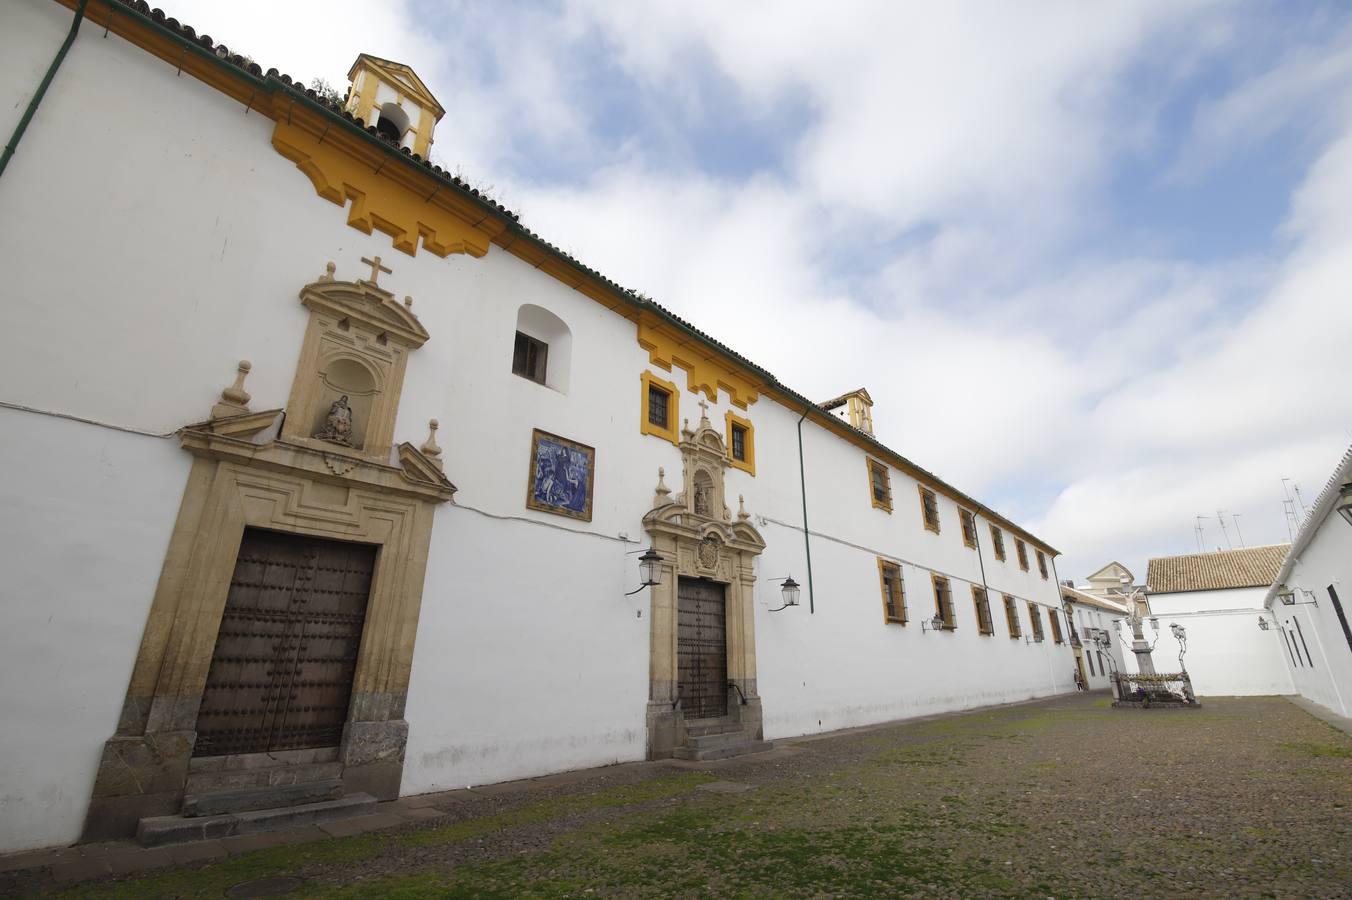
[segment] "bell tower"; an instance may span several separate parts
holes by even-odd
[[[446,112],[414,71],[408,65],[361,53],[348,72],[350,87],[345,107],[347,111],[370,126],[374,126],[381,135],[425,159],[432,147],[434,127]]]

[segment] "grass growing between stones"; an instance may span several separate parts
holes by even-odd
[[[1346,809],[1352,798],[1349,741],[1282,699],[1221,699],[1188,713],[1109,710],[1098,697],[1076,697],[811,741],[790,755],[720,764],[705,772],[652,770],[636,783],[516,801],[462,821],[255,853],[199,868],[86,888],[75,896],[170,897],[219,896],[225,886],[265,875],[297,874],[308,880],[293,896],[346,898],[650,896],[1158,896],[1345,895],[1352,878]],[[696,789],[713,778],[754,786],[743,793],[715,793]]]

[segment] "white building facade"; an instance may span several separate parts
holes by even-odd
[[[1295,692],[1339,715],[1352,716],[1352,601],[1352,450],[1347,451],[1299,531],[1283,565],[1261,601],[1285,650],[1283,655]]]
[[[1280,695],[1293,693],[1292,679],[1283,658],[1284,650],[1280,630],[1263,628],[1259,622],[1265,618],[1264,596],[1287,551],[1288,545],[1278,545],[1149,559],[1147,577],[1148,602],[1153,624],[1157,620],[1159,628],[1146,639],[1156,640],[1153,658],[1157,672],[1174,672],[1185,666],[1198,696]],[[1172,625],[1182,625],[1185,635],[1182,643],[1175,637]]]
[[[1073,636],[1071,641],[1082,682],[1089,690],[1109,689],[1113,673],[1126,671],[1122,657],[1124,621],[1128,614],[1126,607],[1118,601],[1063,584],[1062,593],[1066,620],[1070,623]]]
[[[6,724],[0,743],[0,851],[131,834],[142,819],[179,814],[214,791],[301,782],[291,800],[367,794],[381,799],[649,757],[704,754],[701,729],[736,735],[745,743],[1072,691],[1074,662],[1051,564],[1054,548],[872,438],[870,417],[845,422],[647,300],[618,287],[520,227],[515,217],[409,152],[429,145],[438,106],[407,68],[378,58],[360,71],[372,108],[404,109],[377,129],[136,5],[94,0],[0,181],[0,245],[12,285],[0,312],[0,562],[8,576],[0,654]],[[0,45],[4,82],[25,92],[0,118],[12,131],[72,26],[72,3],[21,0],[6,7]],[[262,752],[281,762],[265,785],[225,777]],[[660,583],[640,590],[639,551],[659,552]],[[800,605],[783,608],[787,576],[802,584]]]

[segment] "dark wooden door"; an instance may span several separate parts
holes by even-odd
[[[681,578],[678,585],[678,691],[686,718],[696,719],[724,716],[727,711],[727,687],[725,587],[721,584],[697,579]]]
[[[244,533],[198,715],[195,756],[212,756],[338,745],[346,721],[377,549],[373,546],[248,529]]]

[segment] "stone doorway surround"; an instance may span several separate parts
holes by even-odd
[[[665,470],[660,470],[652,507],[642,520],[656,550],[663,558],[661,583],[650,588],[650,689],[646,715],[648,759],[670,758],[688,741],[687,720],[678,700],[678,589],[681,576],[720,582],[726,588],[726,613],[728,718],[734,722],[747,740],[758,742],[763,738],[761,699],[757,693],[753,593],[755,581],[754,560],[766,546],[741,502],[735,519],[725,502],[724,473],[730,464],[722,435],[711,425],[706,413],[694,431],[686,420],[678,446],[683,460],[683,490],[673,497],[665,482]]]
[[[250,364],[241,362],[235,383],[223,391],[210,419],[181,429],[181,444],[194,458],[115,734],[105,743],[85,825],[83,841],[129,836],[142,818],[177,814],[182,806],[195,741],[197,715],[243,533],[249,527],[376,545],[378,550],[347,718],[337,755],[344,793],[367,793],[382,801],[397,797],[408,730],[404,712],[435,506],[452,498],[456,488],[444,477],[434,434],[419,448],[391,441],[407,355],[430,337],[411,311],[411,298],[401,304],[373,281],[339,282],[331,262],[325,275],[302,289],[300,299],[311,311],[287,410],[250,411],[243,385]],[[350,441],[321,439],[312,423],[323,422],[333,393],[355,377],[364,391]]]

